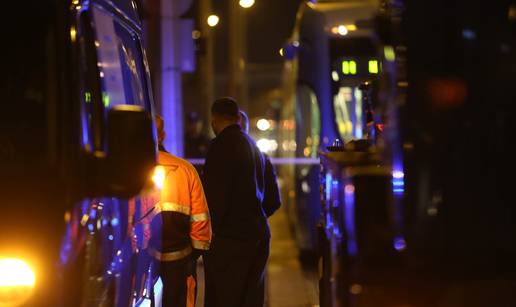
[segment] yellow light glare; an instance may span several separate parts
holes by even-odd
[[[266,119],[262,119],[264,118],[257,120],[257,128],[262,131],[266,131],[266,130],[270,129],[271,125],[269,121]]]
[[[356,25],[352,24],[348,24],[350,25],[345,25],[346,29],[349,31],[356,31],[357,29]]]
[[[216,15],[212,14],[207,18],[207,22],[210,27],[214,27],[217,26],[220,20],[220,18]]]
[[[384,49],[384,55],[386,60],[390,62],[394,62],[395,60],[395,52],[393,47],[391,46],[385,46]]]
[[[201,32],[197,30],[193,30],[195,31],[192,31],[192,38],[195,40],[199,39],[201,36]]]
[[[66,223],[70,222],[71,218],[71,214],[70,211],[67,210],[65,213],[64,218],[65,223]]]
[[[249,8],[253,6],[255,2],[254,0],[240,0],[239,3],[240,6],[244,8]]]
[[[311,148],[307,147],[305,147],[303,151],[303,153],[305,157],[309,157],[311,154]]]
[[[34,287],[35,283],[35,275],[33,271],[28,264],[23,261],[19,259],[9,258],[0,259],[0,288],[5,287],[12,287],[23,286]]]
[[[165,169],[163,166],[156,166],[153,174],[152,179],[154,183],[157,188],[162,189],[164,185],[166,176]]]
[[[333,34],[338,35],[344,36],[348,34],[351,31],[355,31],[357,30],[357,26],[353,24],[348,24],[350,25],[339,25],[333,26],[330,30]]]
[[[279,52],[280,56],[284,56],[284,49],[282,48],[280,48]]]
[[[344,36],[348,34],[348,30],[345,25],[340,25],[339,27],[338,25],[337,31],[339,35]]]
[[[338,82],[340,78],[339,79],[339,75],[337,71],[332,71],[331,76],[332,74],[332,79],[334,82]]]
[[[508,16],[511,21],[512,20],[516,19],[516,5],[512,5],[509,7]]]
[[[77,31],[76,30],[74,26],[73,25],[70,29],[70,37],[72,42],[75,42],[76,40]]]

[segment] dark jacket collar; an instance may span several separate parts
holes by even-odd
[[[239,124],[233,124],[226,127],[221,131],[217,137],[221,135],[223,135],[229,133],[238,131],[242,131],[242,130]]]

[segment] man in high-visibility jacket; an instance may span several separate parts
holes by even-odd
[[[160,265],[160,275],[163,285],[162,307],[193,307],[195,302],[195,262],[199,255],[209,249],[212,233],[209,212],[201,181],[197,172],[190,163],[167,152],[162,143],[165,137],[163,118],[156,116],[156,124],[158,132],[159,150],[159,163],[153,178],[157,188],[155,193],[146,199],[152,201],[154,207],[148,218],[150,227],[150,238],[148,244],[148,252]]]

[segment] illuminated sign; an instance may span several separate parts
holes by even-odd
[[[379,72],[379,65],[377,60],[369,60],[368,66],[369,72],[369,73],[374,74],[378,74]]]
[[[374,59],[367,59],[357,58],[352,60],[348,59],[344,59],[339,62],[341,66],[340,65],[341,74],[345,76],[361,76],[367,74],[375,75],[379,74],[382,69],[380,60]],[[334,81],[337,82],[339,81],[339,75],[337,71],[333,71],[331,76]]]
[[[89,92],[85,92],[85,101],[86,103],[90,103],[91,101],[91,93]]]
[[[104,92],[102,94],[102,100],[105,107],[109,107],[110,103],[110,98],[109,94],[108,94]]]
[[[353,60],[344,60],[342,63],[342,70],[343,74],[348,75],[353,75],[357,74],[357,65],[355,61]]]

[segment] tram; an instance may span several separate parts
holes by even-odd
[[[444,1],[381,1],[374,28],[380,47],[381,74],[378,79],[376,116],[383,120],[383,149],[366,151],[331,148],[323,154],[321,191],[326,239],[323,254],[323,277],[321,281],[321,306],[501,306],[514,304],[513,286],[516,279],[516,252],[515,227],[516,216],[510,191],[510,182],[503,178],[512,159],[509,134],[515,97],[510,85],[516,78],[513,62],[515,55],[516,5],[514,1],[486,3],[458,1],[451,7]]]
[[[0,119],[0,186],[2,198],[0,234],[0,306],[150,306],[156,279],[146,253],[142,251],[143,227],[140,222],[146,212],[137,196],[153,187],[152,174],[157,158],[157,147],[150,79],[142,41],[142,24],[136,0],[74,0],[67,1],[47,0],[4,3],[5,14],[0,20],[0,29],[4,42],[0,50],[4,63],[0,81],[2,91]]]
[[[378,1],[305,1],[300,5],[292,35],[281,51],[285,59],[283,81],[284,105],[282,109],[282,123],[280,127],[280,156],[292,158],[303,158],[307,163],[281,167],[279,171],[283,178],[294,178],[289,182],[284,182],[284,193],[283,197],[292,230],[301,253],[302,260],[312,261],[317,253],[317,228],[321,218],[320,195],[319,190],[313,187],[319,187],[319,152],[336,141],[345,143],[366,138],[367,110],[371,105],[363,98],[366,93],[359,85],[376,80],[382,68],[378,56],[378,48],[372,29],[372,18],[378,8]]]

